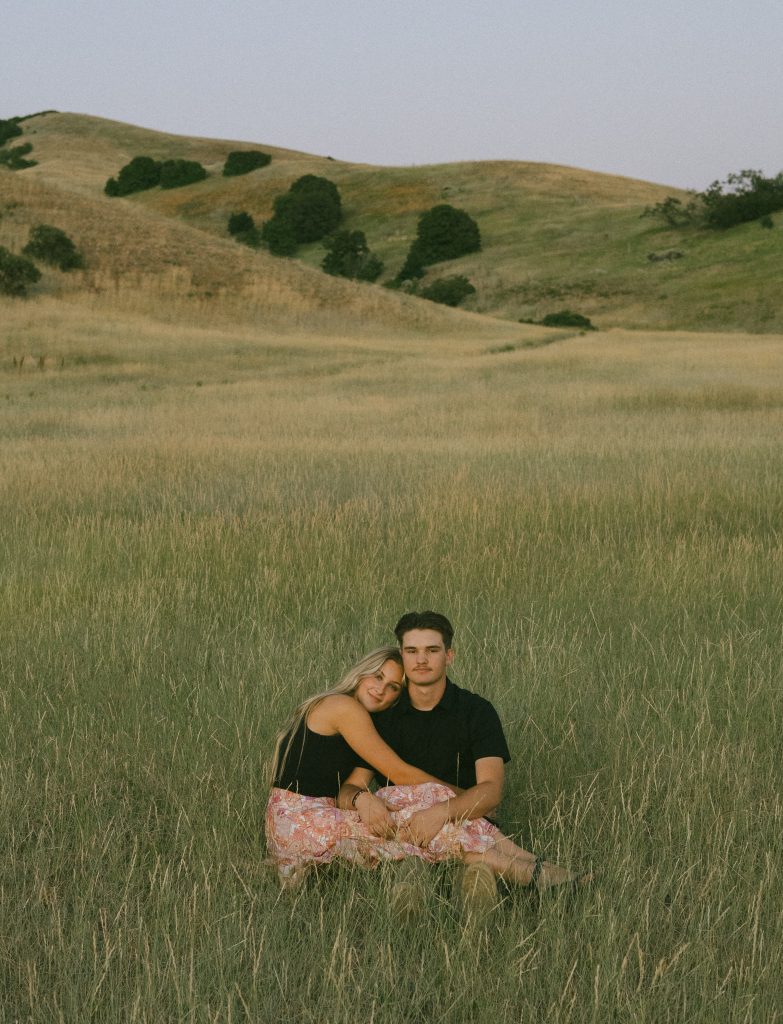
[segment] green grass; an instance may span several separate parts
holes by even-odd
[[[0,703],[5,727],[0,734],[0,1021],[67,1021],[494,1022],[773,1022],[781,1018],[783,800],[780,795],[782,506],[780,338],[587,334],[537,348],[490,353],[486,337],[287,338],[264,331],[161,325],[145,318],[43,308],[34,345],[16,305],[5,302],[7,332],[0,348]],[[357,654],[387,639],[400,612],[425,605],[445,610],[457,625],[455,680],[490,697],[502,712],[513,754],[502,818],[525,845],[569,865],[596,867],[598,883],[571,905],[557,899],[536,910],[523,896],[502,906],[484,933],[463,929],[438,874],[420,924],[401,927],[389,918],[382,875],[336,871],[295,898],[282,896],[263,866],[264,774],[275,732],[295,701],[332,681]],[[24,352],[47,355],[45,370],[13,367]]]

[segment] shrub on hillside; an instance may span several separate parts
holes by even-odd
[[[22,134],[22,130],[19,126],[17,117],[9,119],[0,119],[0,146],[4,145],[6,141]]]
[[[413,282],[423,277],[426,271],[424,263],[415,241],[411,246],[405,260],[396,277],[397,282]]]
[[[253,228],[235,235],[235,240],[240,243],[248,246],[254,249],[258,249],[262,247],[263,243],[262,233],[258,228],[254,227]]]
[[[661,219],[670,227],[682,227],[697,223],[701,215],[701,208],[699,200],[694,197],[686,205],[677,197],[668,196],[665,200],[651,206],[646,207],[641,216],[642,218],[649,217],[656,217]]]
[[[275,206],[276,215],[281,216],[291,224],[295,232],[299,244],[317,241],[334,231],[339,224],[342,216],[341,199],[337,187],[328,179],[314,175],[304,175],[292,184],[287,194],[276,201]]]
[[[420,297],[453,307],[457,306],[470,295],[475,294],[476,290],[468,278],[462,275],[456,275],[440,279],[421,289],[418,293]]]
[[[557,312],[545,315],[539,322],[541,326],[554,327],[574,327],[583,330],[597,330],[588,318],[581,314],[566,309]]]
[[[267,166],[271,161],[271,155],[260,151],[234,151],[228,154],[223,169],[223,176],[237,176],[246,174],[256,169]]]
[[[274,202],[274,216],[264,224],[262,235],[271,252],[280,255],[291,255],[299,244],[317,241],[334,232],[342,217],[341,199],[337,188],[330,180],[314,175],[305,175],[294,182],[287,193],[277,197]]]
[[[468,213],[447,204],[441,204],[432,208],[419,218],[416,243],[419,254],[425,265],[456,258],[481,249],[481,238],[478,225]]]
[[[277,256],[290,256],[295,254],[298,244],[295,232],[292,224],[284,219],[275,217],[264,223],[261,230],[261,236],[270,253]]]
[[[405,261],[397,276],[400,281],[413,280],[423,276],[425,267],[434,263],[456,258],[481,249],[480,231],[477,224],[469,214],[448,204],[439,204],[423,214],[419,219],[416,237],[411,245]]]
[[[0,293],[18,297],[26,296],[28,287],[40,280],[41,274],[37,267],[29,260],[15,255],[0,245]]]
[[[161,165],[159,183],[162,189],[171,189],[186,186],[204,180],[207,176],[206,170],[200,162],[182,159],[165,160]]]
[[[328,251],[321,264],[323,270],[328,274],[370,282],[375,282],[383,270],[383,263],[379,258],[370,252],[364,232],[343,230],[336,232],[325,239],[323,244]]]
[[[55,266],[64,271],[80,268],[84,266],[84,260],[71,238],[59,228],[44,224],[40,224],[31,229],[29,241],[22,250],[24,255],[34,258]]]
[[[246,212],[239,212],[230,214],[228,221],[228,231],[236,241],[254,248],[260,248],[262,241],[262,237],[261,233],[255,225],[253,217]]]
[[[228,221],[228,232],[233,236],[237,235],[255,228],[255,223],[253,217],[248,213],[243,211],[230,214]]]
[[[107,195],[114,197],[127,195],[155,187],[160,183],[162,163],[146,156],[139,156],[134,158],[120,170],[116,179],[111,177],[106,183],[104,190]]]
[[[0,165],[6,166],[11,170],[20,170],[37,165],[37,161],[25,159],[27,155],[31,152],[33,147],[31,143],[26,143],[20,146],[0,149]]]

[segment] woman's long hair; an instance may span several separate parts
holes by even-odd
[[[270,782],[273,786],[288,756],[295,735],[300,725],[314,708],[326,697],[337,694],[354,695],[361,678],[373,675],[379,671],[386,662],[390,660],[402,666],[403,662],[399,647],[388,645],[376,649],[367,654],[350,668],[336,685],[328,690],[312,696],[297,706],[290,718],[277,736],[270,774]]]

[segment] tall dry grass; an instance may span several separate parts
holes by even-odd
[[[0,304],[6,330],[0,345],[0,657],[2,857],[0,861],[0,1020],[382,1022],[631,1021],[770,1022],[781,1019],[781,597],[781,338],[596,334],[502,353],[490,333],[317,334],[228,324],[169,323],[97,302]],[[401,927],[389,916],[383,875],[336,871],[292,900],[263,871],[263,776],[275,731],[294,703],[336,677],[356,654],[387,639],[399,612],[422,605],[442,608],[457,624],[455,679],[497,703],[513,750],[503,820],[528,847],[599,872],[597,885],[573,904],[557,899],[536,908],[521,894],[500,906],[486,930],[465,928],[450,904],[448,872],[433,875],[431,897],[417,924]],[[12,362],[25,352],[47,355],[43,370]]]

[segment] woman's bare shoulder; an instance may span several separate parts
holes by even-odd
[[[317,731],[325,728],[338,729],[339,722],[349,716],[353,718],[364,709],[350,696],[341,694],[332,694],[325,697],[310,711],[307,721],[308,726]]]
[[[332,716],[349,717],[352,719],[365,718],[369,718],[369,714],[363,706],[351,696],[340,694],[334,694],[326,698],[322,704],[326,706],[327,714]]]
[[[336,709],[360,707],[357,701],[352,697],[346,694],[330,694],[321,701],[318,706]]]

